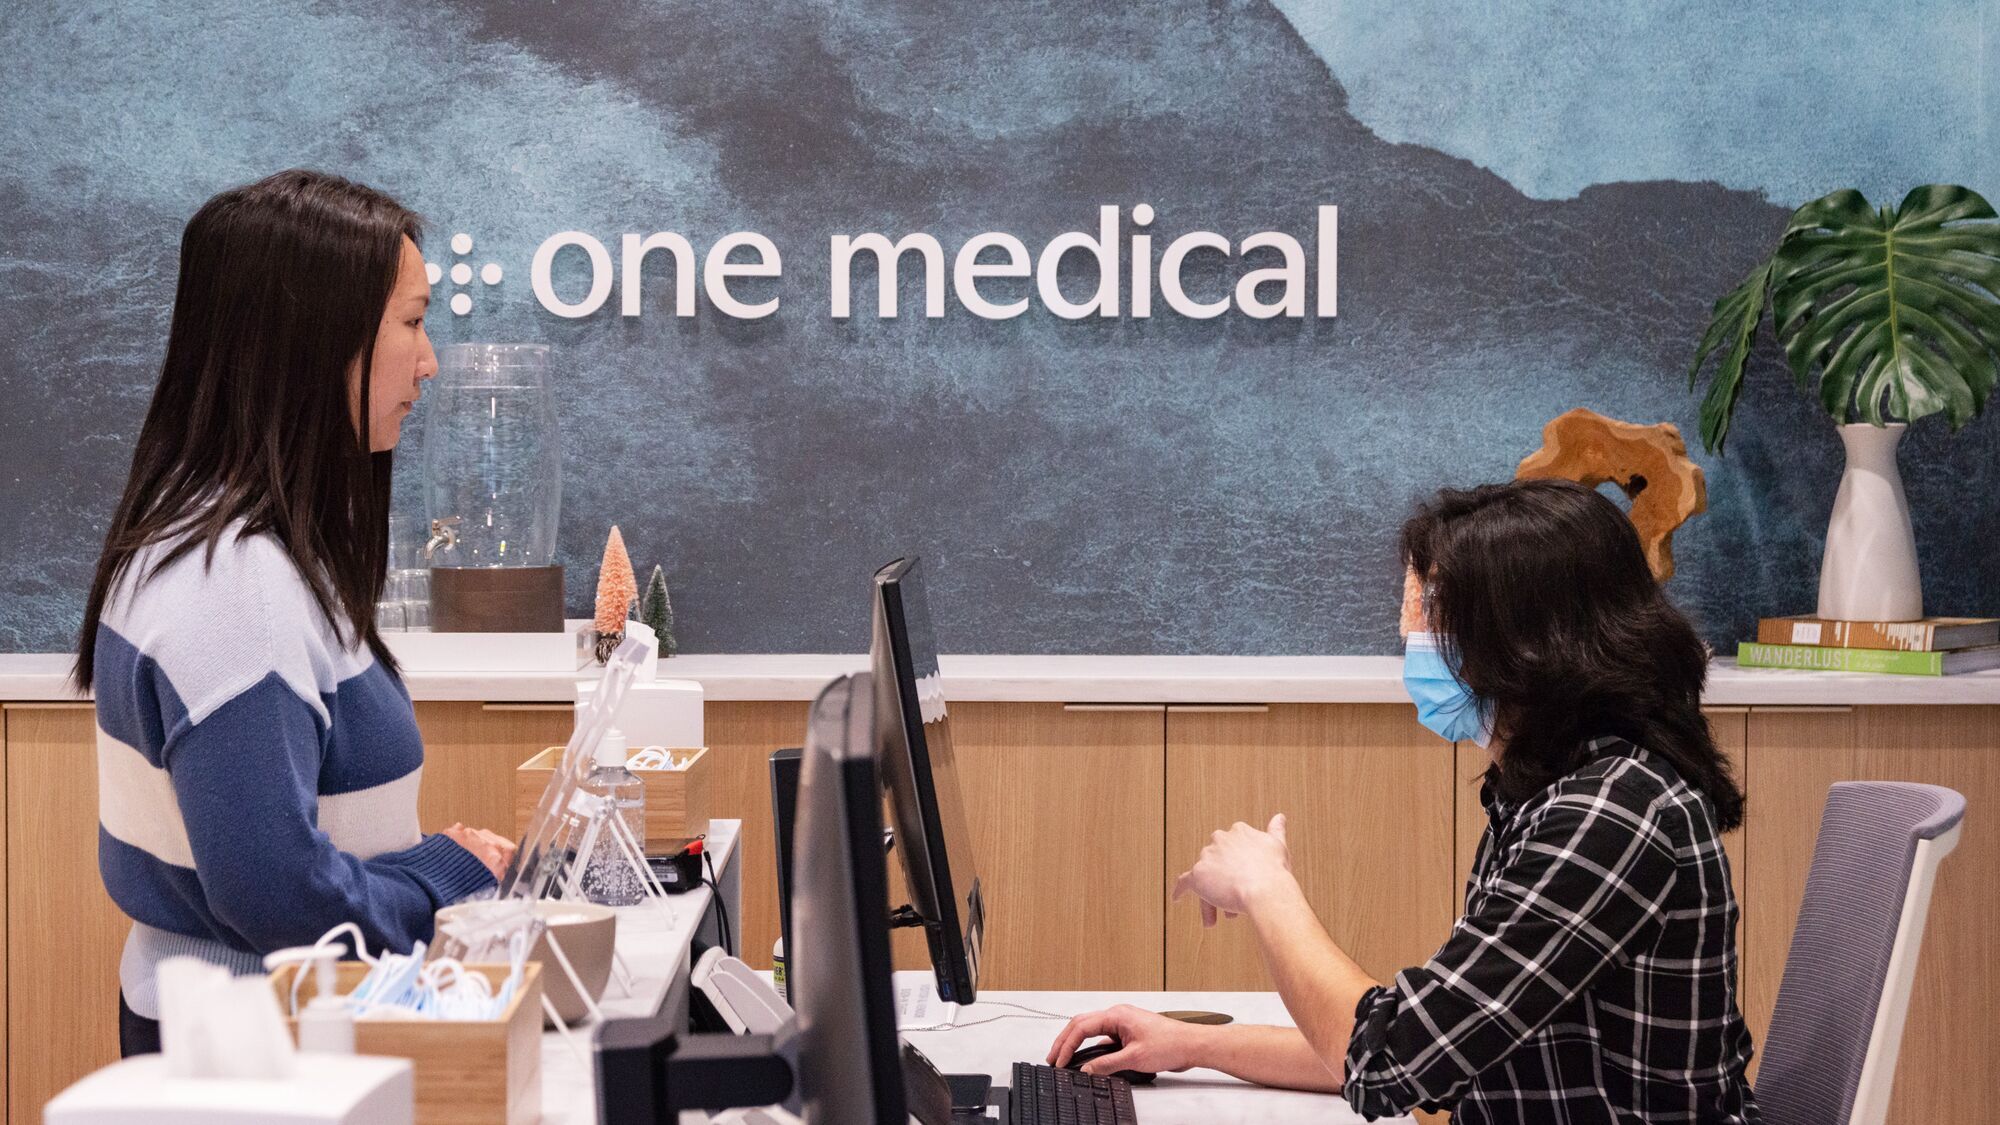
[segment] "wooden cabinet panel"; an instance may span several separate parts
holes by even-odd
[[[1934,891],[1888,1119],[1894,1123],[1982,1120],[2000,1100],[2000,1071],[1990,1065],[2000,1047],[1991,1016],[2000,1006],[2000,974],[1996,974],[1992,940],[2000,928],[2000,898],[1992,894],[1993,873],[2000,868],[2000,822],[1990,812],[2000,806],[2000,707],[1909,707],[1816,711],[1752,709],[1748,722],[1750,807],[1744,847],[1751,905],[1746,909],[1745,1015],[1761,1046],[1778,991],[1811,860],[1827,790],[1834,781],[1909,780],[1949,786],[1966,795],[1969,805],[1958,849],[1943,862]]]
[[[7,1023],[7,934],[5,907],[8,883],[7,818],[6,761],[8,713],[6,708],[0,706],[0,1121],[8,1120],[6,1091],[9,1042]]]
[[[1728,758],[1733,775],[1748,797],[1749,772],[1748,761],[1748,708],[1716,708],[1703,711],[1710,723],[1711,734],[1718,748]],[[1739,963],[1739,1002],[1748,961],[1745,946],[1749,933],[1747,921],[1751,906],[1748,896],[1746,847],[1747,831],[1740,828],[1723,836],[1723,844],[1740,913],[1737,931]]]
[[[1461,884],[1454,860],[1454,749],[1420,726],[1411,706],[1385,704],[1273,705],[1267,712],[1171,711],[1168,720],[1166,877],[1170,879],[1192,862],[1213,831],[1240,820],[1261,826],[1276,812],[1288,813],[1293,865],[1318,915],[1338,943],[1378,980],[1423,961],[1441,944],[1456,913]],[[1167,985],[1170,990],[1263,990],[1271,987],[1248,927],[1226,922],[1204,931],[1196,907],[1185,901],[1167,907]]]
[[[516,836],[513,772],[519,764],[549,746],[566,743],[574,723],[569,704],[483,704],[478,702],[428,701],[414,705],[425,748],[425,765],[419,796],[419,821],[422,832],[433,833],[456,822],[490,830],[511,838]]]
[[[981,985],[992,988],[1159,988],[1164,776],[1161,712],[1068,712],[1059,704],[954,704],[952,726],[972,844],[989,907]],[[806,715],[804,703],[711,703],[705,712],[710,754],[716,757],[712,805],[722,815],[744,817],[743,937],[745,961],[766,966],[779,925],[767,758],[774,749],[802,744]],[[898,932],[894,952],[898,968],[926,969],[928,956],[921,933]],[[892,899],[906,901],[898,863],[889,862]]]
[[[97,785],[94,714],[88,705],[14,706],[6,707],[6,835],[8,1108],[10,1122],[33,1124],[46,1101],[75,1080],[117,1058],[118,964],[129,923],[105,892],[98,870]]]
[[[1155,991],[1163,987],[1164,808],[1165,796],[1164,710],[1068,711],[1059,703],[952,704],[950,714],[967,821],[988,911],[980,987],[994,989]],[[898,968],[928,969],[928,953],[921,932],[907,929],[894,938]],[[904,902],[900,863],[891,862],[891,892]]]
[[[742,918],[730,919],[739,934],[740,957],[755,968],[769,969],[773,945],[780,931],[769,759],[774,750],[803,746],[809,704],[802,702],[710,702],[705,705],[705,730],[709,751],[709,808],[716,817],[742,819],[739,849]]]

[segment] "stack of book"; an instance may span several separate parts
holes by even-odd
[[[1757,641],[1740,643],[1736,661],[1742,667],[1753,667],[1936,676],[2000,668],[2000,618],[1932,618],[1902,622],[1837,621],[1811,617],[1781,617],[1760,619]]]

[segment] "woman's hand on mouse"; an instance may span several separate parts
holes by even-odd
[[[1176,880],[1172,896],[1176,902],[1185,894],[1194,894],[1200,901],[1204,926],[1214,926],[1219,916],[1232,917],[1249,912],[1252,904],[1263,895],[1297,885],[1289,864],[1285,817],[1283,813],[1273,816],[1266,831],[1260,831],[1240,821],[1229,829],[1215,832],[1210,845],[1204,849],[1194,866]]]
[[[1049,1065],[1063,1067],[1087,1040],[1101,1035],[1118,1039],[1121,1049],[1083,1064],[1082,1072],[1093,1075],[1111,1075],[1124,1070],[1154,1073],[1181,1071],[1200,1064],[1199,1053],[1203,1035],[1212,1029],[1185,1023],[1128,1005],[1118,1005],[1106,1010],[1087,1013],[1072,1018],[1055,1040],[1046,1058]]]

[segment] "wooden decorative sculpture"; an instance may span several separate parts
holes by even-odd
[[[1706,510],[1705,479],[1702,470],[1689,459],[1678,428],[1670,423],[1640,425],[1612,419],[1581,407],[1565,413],[1543,427],[1544,447],[1521,461],[1516,479],[1551,478],[1572,480],[1592,488],[1608,482],[1619,486],[1631,500],[1630,515],[1655,578],[1663,582],[1674,573],[1671,536],[1687,519]]]

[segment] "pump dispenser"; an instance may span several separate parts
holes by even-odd
[[[337,965],[342,949],[339,945],[319,945],[278,950],[266,956],[264,963],[268,972],[287,964],[301,965],[297,972],[305,972],[304,963],[311,962],[315,976],[315,992],[302,1011],[297,1012],[299,1048],[304,1051],[349,1055],[355,1054],[354,1018],[350,1000],[338,993],[336,983]]]
[[[628,760],[629,750],[628,739],[622,730],[614,727],[608,730],[600,740],[595,752],[593,760],[594,769],[609,767],[625,768]]]
[[[595,751],[592,770],[580,787],[592,795],[609,801],[617,816],[629,830],[632,841],[645,840],[644,784],[627,766],[629,746],[625,735],[618,727],[606,731]],[[581,888],[589,902],[610,906],[625,906],[639,903],[646,895],[645,874],[636,868],[609,832],[600,834],[585,867]]]

